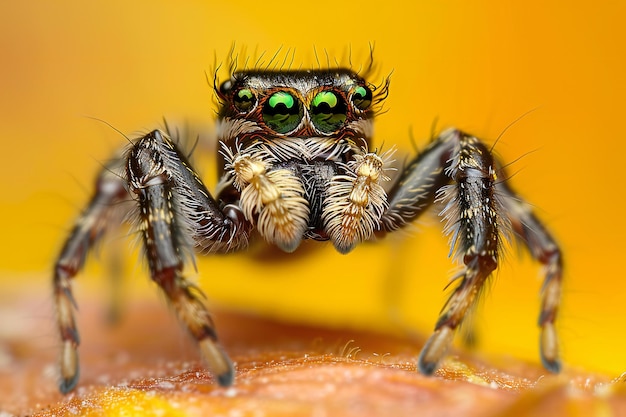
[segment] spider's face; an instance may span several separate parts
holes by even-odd
[[[297,138],[327,137],[369,139],[370,125],[375,112],[372,105],[381,98],[373,95],[374,88],[352,71],[345,69],[282,71],[248,71],[235,73],[230,80],[222,83],[217,93],[222,103],[219,115],[221,120],[229,124],[242,125],[243,129],[238,129],[237,135],[227,135],[231,137],[236,136],[242,141],[252,137]]]

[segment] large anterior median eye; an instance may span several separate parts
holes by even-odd
[[[265,102],[263,109],[263,119],[267,126],[278,133],[287,133],[297,128],[303,116],[302,108],[300,103],[294,96],[287,92],[283,91],[278,91],[271,95]]]
[[[342,97],[331,91],[321,91],[312,100],[310,109],[311,119],[316,128],[320,131],[326,133],[334,132],[342,126],[346,119],[346,105]]]

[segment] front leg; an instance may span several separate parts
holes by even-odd
[[[501,217],[502,209],[495,194],[496,171],[493,157],[486,146],[473,137],[459,133],[454,149],[444,173],[454,182],[438,190],[438,197],[445,206],[441,214],[446,221],[446,234],[451,235],[451,245],[464,265],[464,269],[459,274],[460,283],[454,291],[444,307],[435,328],[435,332],[426,343],[420,355],[418,365],[422,373],[429,375],[433,373],[439,365],[452,341],[455,332],[476,301],[487,279],[498,264],[500,239],[505,219]]]
[[[170,141],[159,132],[154,131],[141,139],[133,146],[128,157],[127,172],[130,190],[138,196],[140,222],[139,226],[143,235],[145,251],[152,279],[162,288],[178,316],[198,344],[203,358],[221,386],[230,386],[234,379],[234,368],[229,358],[220,346],[211,316],[201,299],[202,293],[183,276],[184,259],[193,256],[193,247],[197,245],[209,250],[224,250],[235,249],[246,243],[250,225],[244,221],[241,211],[236,206],[226,206],[222,212],[183,156]]]
[[[456,330],[475,303],[491,273],[498,265],[502,234],[513,226],[536,259],[548,266],[540,323],[542,327],[541,350],[544,367],[556,373],[560,368],[557,339],[553,324],[560,297],[561,268],[560,253],[554,242],[533,214],[497,177],[498,170],[489,148],[476,138],[456,130],[447,130],[431,143],[428,148],[411,162],[390,194],[390,206],[381,220],[381,227],[388,232],[404,226],[422,214],[436,199],[445,205],[440,215],[446,220],[445,232],[451,236],[451,249],[465,268],[455,277],[460,282],[443,308],[433,334],[422,349],[418,363],[421,372],[430,375],[437,369],[451,343]]]
[[[60,392],[67,393],[75,388],[79,375],[79,362],[78,355],[79,335],[74,315],[76,305],[71,288],[71,281],[82,268],[88,254],[96,243],[110,228],[119,226],[122,218],[129,219],[131,213],[137,211],[139,226],[144,236],[145,250],[153,279],[161,286],[180,317],[199,344],[203,356],[212,368],[221,384],[226,385],[232,383],[233,371],[228,358],[219,347],[208,311],[199,298],[200,293],[182,275],[184,262],[192,259],[196,248],[209,252],[223,252],[245,247],[251,227],[237,206],[228,204],[222,207],[213,199],[186,159],[170,140],[157,130],[136,141],[128,155],[125,176],[123,159],[116,159],[100,173],[96,185],[96,190],[88,206],[77,220],[65,243],[54,268],[54,301],[57,312],[57,322],[62,344],[62,353],[60,359]],[[129,199],[128,187],[137,196],[138,203]]]

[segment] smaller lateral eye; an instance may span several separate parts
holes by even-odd
[[[257,99],[254,94],[249,88],[244,88],[237,91],[233,96],[233,103],[236,109],[241,112],[244,113],[248,112],[253,109],[256,104]]]
[[[233,85],[233,81],[231,80],[226,80],[221,84],[219,88],[219,92],[222,96],[226,96],[227,95],[231,92]]]
[[[352,104],[359,110],[365,110],[371,105],[372,99],[372,91],[368,88],[364,86],[356,86],[353,90],[351,97]]]

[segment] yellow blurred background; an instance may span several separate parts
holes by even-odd
[[[345,63],[351,50],[353,66],[367,65],[370,45],[375,45],[376,83],[393,71],[390,96],[376,126],[376,143],[400,148],[398,155],[409,155],[425,144],[436,119],[438,129],[456,125],[492,143],[509,126],[495,148],[514,174],[513,186],[535,206],[564,248],[566,269],[563,305],[558,322],[565,365],[617,375],[626,370],[623,287],[624,188],[621,162],[626,146],[620,130],[626,94],[625,7],[614,1],[564,7],[539,1],[350,2],[322,1],[305,3],[242,1],[235,2],[93,1],[4,1],[0,7],[0,131],[3,136],[0,157],[0,302],[17,287],[29,289],[34,296],[49,292],[51,267],[71,223],[89,197],[94,175],[113,152],[127,142],[110,127],[91,118],[101,119],[132,136],[162,125],[162,116],[210,142],[215,110],[212,87],[207,83],[217,63],[226,62],[233,43],[240,53],[266,61],[281,48],[280,59],[295,49],[294,66],[316,66],[315,50],[325,66],[327,57]],[[283,255],[255,244],[247,253],[201,259],[197,278],[212,304],[297,321],[375,329],[397,334],[429,334],[448,293],[442,291],[453,271],[437,217],[433,215],[421,219],[413,229],[361,247],[345,257],[336,253],[330,244],[306,243],[293,255]],[[514,247],[506,257],[477,315],[479,352],[538,361],[539,267]],[[127,302],[159,293],[133,254],[126,262]],[[78,303],[85,302],[89,288],[107,287],[94,256],[76,282]],[[211,190],[216,181],[214,159],[197,155],[197,166]],[[133,247],[123,231],[105,239],[102,246]],[[41,342],[55,348],[54,328],[50,332]],[[51,305],[44,305],[34,316],[52,316]]]

